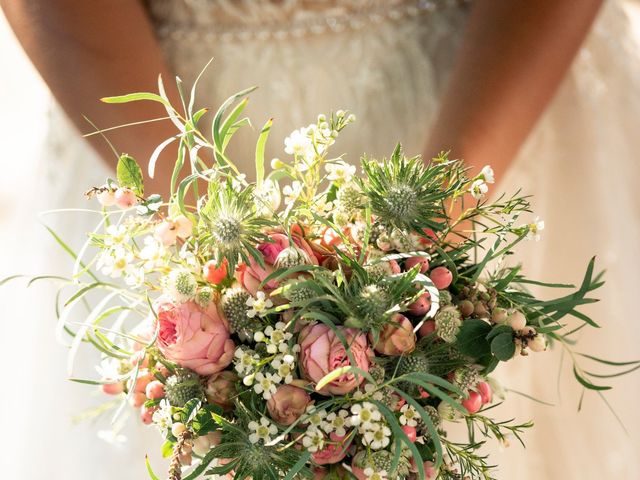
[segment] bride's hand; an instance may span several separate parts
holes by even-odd
[[[451,150],[451,158],[462,158],[478,172],[483,165],[491,164],[500,179],[553,95],[592,24],[603,0],[586,0],[579,2],[571,0],[512,0],[506,1],[476,0],[473,5],[471,15],[451,78],[425,152],[425,157],[430,158],[442,150]]]
[[[91,1],[64,0],[0,0],[0,5],[23,47],[60,104],[82,133],[90,133],[93,129],[84,119],[84,115],[102,129],[148,119],[167,116],[162,105],[146,102],[139,102],[120,105],[104,105],[98,99],[102,97],[140,91],[157,91],[157,73],[162,73],[166,85],[173,84],[172,76],[164,60],[149,19],[141,1],[129,0]],[[144,165],[158,144],[177,132],[169,121],[164,121],[110,131],[107,135],[119,152],[130,153]],[[148,191],[167,192],[171,168],[158,168],[156,178],[148,182]],[[117,158],[98,134],[88,139],[104,159],[114,166]]]

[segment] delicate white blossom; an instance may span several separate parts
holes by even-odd
[[[253,318],[257,316],[264,316],[267,310],[273,306],[272,301],[268,298],[267,298],[265,293],[261,291],[258,291],[255,298],[251,297],[246,301],[246,305],[250,307],[247,311],[247,315],[249,318]]]
[[[366,475],[366,480],[388,480],[388,473],[384,470],[378,471],[374,471],[372,467],[367,467],[364,471],[365,477]]]
[[[362,402],[351,406],[351,413],[353,414],[350,420],[351,425],[360,427],[366,429],[370,427],[381,420],[382,416],[378,408],[373,404],[369,402]]]
[[[282,322],[278,322],[273,326],[267,326],[263,332],[256,332],[253,339],[257,342],[262,342],[266,343],[268,353],[272,354],[281,353],[289,353],[289,347],[288,342],[293,336],[292,332],[286,332],[286,324]]]
[[[276,391],[277,389],[276,385],[280,383],[282,379],[278,375],[274,374],[268,373],[266,375],[259,371],[255,376],[254,390],[257,394],[261,394],[265,400],[269,400]]]
[[[490,184],[496,183],[495,182],[494,172],[491,166],[487,165],[482,168],[482,169],[479,176],[487,183]]]
[[[538,217],[536,217],[534,221],[528,225],[529,230],[526,237],[528,239],[533,239],[536,241],[540,241],[540,233],[545,227],[545,222]]]
[[[291,185],[287,185],[283,188],[282,192],[285,197],[284,200],[285,205],[289,205],[295,202],[301,194],[303,186],[300,181],[293,181]]]
[[[484,198],[484,197],[488,191],[488,186],[483,179],[478,179],[473,182],[470,188],[470,192],[473,197],[477,200]]]
[[[278,430],[277,427],[266,418],[262,417],[259,423],[255,421],[249,422],[248,427],[251,432],[252,432],[249,436],[249,440],[253,445],[261,440],[266,444],[271,441],[273,436],[277,434]]]
[[[253,351],[249,349],[243,348],[237,348],[234,353],[235,361],[235,370],[240,374],[251,373],[253,370],[255,365],[259,360],[259,356]]]
[[[349,413],[346,409],[342,409],[337,412],[332,412],[327,415],[322,427],[324,431],[328,434],[333,432],[337,435],[342,437],[346,435],[346,430],[350,425]]]
[[[319,430],[314,427],[307,429],[302,439],[303,446],[310,452],[314,453],[319,451],[324,448],[325,440],[324,434]]]
[[[400,411],[401,415],[399,420],[402,425],[406,425],[412,427],[417,427],[417,420],[419,417],[419,415],[413,406],[408,405],[410,404],[405,404]]]
[[[350,182],[356,172],[356,168],[354,165],[350,165],[342,161],[339,161],[334,163],[330,163],[325,166],[325,168],[328,174],[327,179],[338,184],[342,184]]]
[[[391,431],[389,427],[381,423],[376,423],[367,428],[362,435],[362,441],[365,446],[368,446],[374,450],[378,450],[384,448],[389,445],[390,441]]]
[[[168,430],[171,426],[173,422],[172,409],[170,404],[165,398],[160,401],[159,407],[153,414],[152,419],[153,423],[161,430],[164,431]]]
[[[295,360],[293,356],[289,354],[284,355],[279,355],[271,362],[271,366],[276,370],[278,376],[279,376],[283,379],[284,383],[288,384],[293,381],[293,375],[295,371]]]

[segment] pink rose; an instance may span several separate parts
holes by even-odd
[[[416,343],[416,336],[413,330],[413,326],[409,320],[404,316],[400,314],[395,314],[392,318],[392,322],[385,325],[380,332],[378,340],[374,347],[375,351],[385,355],[396,356],[408,353],[414,350]],[[374,336],[370,333],[370,340]]]
[[[218,311],[217,306],[213,301],[206,310],[201,309],[195,302],[190,301],[180,304],[175,303],[165,298],[161,298],[156,302],[155,307],[158,317],[156,321],[159,325],[157,344],[162,354],[169,360],[175,362],[181,366],[193,370],[201,375],[211,375],[222,370],[230,364],[233,357],[235,345],[230,338],[229,327],[227,321]]]
[[[301,332],[298,340],[301,348],[299,359],[302,372],[304,377],[316,383],[329,373],[340,367],[351,365],[349,357],[343,344],[331,328],[323,324],[313,324],[304,328]],[[356,329],[343,327],[337,327],[344,337],[357,367],[368,373],[370,358],[374,355],[368,345],[367,339],[365,334]],[[348,373],[337,378],[321,389],[319,393],[326,395],[343,395],[353,390],[363,382],[363,376]]]
[[[312,454],[312,458],[315,463],[319,465],[324,465],[337,463],[343,460],[350,445],[351,439],[347,442],[342,442],[347,436],[340,436],[331,432],[330,437],[331,442],[326,444],[325,448]]]
[[[265,265],[263,269],[255,260],[251,258],[249,264],[242,264],[238,270],[237,275],[238,280],[254,297],[259,289],[260,284],[274,271],[278,255],[291,246],[289,238],[285,233],[275,232],[268,235],[271,241],[262,243],[257,246],[258,251],[263,255]],[[293,234],[292,237],[294,245],[304,253],[312,264],[317,265],[318,261],[313,250],[307,241],[299,235]],[[274,281],[270,281],[264,286],[264,290],[272,290],[278,287],[278,282]]]
[[[304,389],[293,385],[280,385],[267,403],[267,408],[272,419],[281,424],[286,425],[291,425],[304,413],[307,407],[311,402],[311,397]]]
[[[226,370],[214,374],[207,379],[205,390],[205,394],[209,403],[215,404],[228,411],[233,407],[233,399],[237,393],[236,387],[236,383],[239,379],[234,372]]]

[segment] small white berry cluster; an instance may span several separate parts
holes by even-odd
[[[390,441],[391,431],[378,408],[373,403],[367,402],[364,402],[351,405],[351,425],[358,428],[358,432],[361,436],[363,445],[375,450],[379,450],[389,445]]]

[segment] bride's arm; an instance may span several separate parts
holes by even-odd
[[[425,153],[428,158],[441,150],[451,149],[454,158],[463,158],[473,167],[491,164],[499,177],[504,172],[555,92],[595,18],[602,0],[538,0],[511,0],[507,1],[477,0],[473,7],[460,51]]]
[[[160,71],[167,80],[172,79],[155,37],[148,16],[138,0],[0,0],[0,4],[23,47],[60,104],[82,132],[92,131],[92,127],[83,119],[84,115],[103,128],[167,115],[161,105],[143,102],[109,106],[98,101],[100,97],[140,91],[157,91],[157,76]],[[143,165],[157,144],[176,132],[169,122],[159,122],[136,127],[114,130],[107,135],[120,151],[139,157]],[[100,136],[93,136],[90,140],[106,161],[115,166],[116,158]],[[168,186],[166,169],[159,169],[155,184],[164,187]]]

